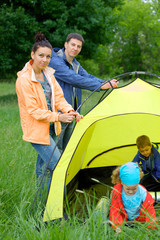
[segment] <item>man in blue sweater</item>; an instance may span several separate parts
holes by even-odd
[[[54,75],[56,79],[59,83],[63,90],[64,96],[68,103],[72,105],[75,110],[79,107],[81,103],[82,91],[81,89],[85,89],[93,91],[99,87],[99,91],[101,89],[105,90],[111,87],[110,83],[108,82],[102,86],[101,86],[104,81],[88,73],[80,64],[75,58],[80,52],[82,48],[84,41],[83,37],[77,33],[70,33],[67,37],[63,49],[57,48],[53,49],[49,66],[56,70]],[[58,147],[62,151],[64,150],[68,142],[73,128],[73,124],[68,124],[67,129],[65,122],[62,126],[62,130],[66,127],[63,137],[59,143]],[[114,88],[117,87],[118,83],[114,78],[111,83]]]

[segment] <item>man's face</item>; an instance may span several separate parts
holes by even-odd
[[[77,56],[80,52],[82,48],[82,41],[81,41],[77,39],[72,38],[69,42],[65,42],[65,51],[66,57],[69,56],[67,57],[73,58]]]
[[[150,146],[141,147],[140,146],[139,151],[144,157],[148,158],[149,157],[151,153],[152,145]]]

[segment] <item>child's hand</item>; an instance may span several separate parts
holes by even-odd
[[[122,233],[121,232],[121,230],[118,226],[115,230],[116,234]]]

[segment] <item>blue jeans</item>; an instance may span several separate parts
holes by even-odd
[[[71,123],[65,123],[61,122],[61,126],[62,128],[61,132],[63,132],[64,131],[63,135],[61,136],[60,137],[58,144],[59,145],[57,145],[61,153],[63,152],[71,136],[73,128],[73,122]],[[53,137],[53,138],[55,141],[56,142],[58,138],[54,132]],[[65,128],[65,131],[64,130]]]
[[[56,148],[55,147],[55,142],[50,135],[50,145],[46,145],[31,143],[32,145],[38,153],[36,166],[37,184],[40,187],[39,185],[42,179],[43,173],[44,175],[44,176],[42,183],[42,188],[43,190],[46,186],[47,188],[47,192],[49,191],[50,183],[51,183],[52,175],[54,169],[58,162],[60,157],[60,153],[57,147]],[[50,162],[45,173],[45,175],[44,172],[45,170],[49,160],[50,160]],[[53,152],[53,150],[55,148],[54,153]],[[51,159],[49,158],[51,157]],[[52,154],[53,153],[53,156]]]

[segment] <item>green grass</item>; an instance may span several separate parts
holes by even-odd
[[[75,239],[79,240],[128,239],[158,239],[160,236],[160,227],[156,230],[150,230],[146,231],[146,225],[139,225],[136,229],[128,228],[124,226],[122,228],[122,232],[120,235],[116,235],[114,231],[106,221],[107,217],[100,212],[102,211],[94,211],[87,201],[86,204],[87,210],[85,222],[83,223],[75,216],[66,220],[51,222],[46,225],[42,222],[43,199],[38,198],[34,205],[33,212],[29,218],[29,214],[36,191],[36,183],[35,168],[37,155],[30,143],[27,143],[22,140],[22,132],[20,124],[19,112],[15,90],[15,85],[12,83],[2,83],[0,86],[1,91],[0,94],[0,152],[1,159],[0,164],[0,212],[1,216],[0,221],[0,239],[9,240],[37,240],[42,239],[68,240]],[[160,210],[157,206],[157,212]],[[89,93],[85,92],[86,96]]]
[[[13,94],[15,94],[15,84],[12,82],[4,82],[0,83],[0,96],[8,95]]]
[[[0,226],[1,230],[1,236],[3,236],[3,239],[12,239],[7,236],[14,232],[15,220],[19,214],[19,209],[23,207],[23,212],[29,210],[31,202],[33,201],[33,196],[36,190],[35,183],[35,169],[36,153],[29,143],[22,141],[22,133],[20,124],[19,113],[15,89],[15,85],[13,83],[7,84],[2,83],[2,89],[4,90],[0,92],[0,137],[0,154],[1,158],[0,165],[0,202],[1,222]],[[7,231],[10,229],[12,231]]]

